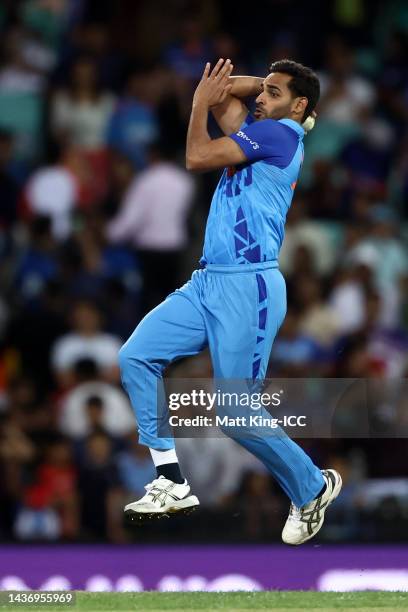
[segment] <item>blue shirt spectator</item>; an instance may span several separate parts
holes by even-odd
[[[149,147],[159,137],[159,126],[155,111],[155,95],[151,83],[151,73],[146,71],[132,73],[128,78],[125,95],[118,103],[111,117],[107,133],[107,142],[110,147],[120,152],[131,159],[137,168],[144,168],[147,163],[147,151]]]

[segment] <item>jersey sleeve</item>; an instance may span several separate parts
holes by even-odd
[[[241,125],[240,124],[239,130],[241,130],[247,127],[252,124],[255,120],[254,116],[249,112],[248,113]]]
[[[239,145],[249,161],[253,162],[263,160],[273,165],[283,168],[289,165],[296,151],[298,144],[298,135],[294,130],[272,119],[268,119],[260,121],[253,121],[248,124],[246,120],[237,133],[228,136]]]

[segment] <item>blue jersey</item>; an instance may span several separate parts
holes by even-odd
[[[298,123],[290,119],[275,120],[271,119],[257,121],[249,114],[237,133],[230,136],[242,149],[248,160],[239,166],[225,169],[214,193],[206,227],[203,255],[200,262],[203,266],[207,263],[222,264],[240,264],[264,262],[277,259],[284,236],[284,225],[304,155],[303,144],[304,130]]]

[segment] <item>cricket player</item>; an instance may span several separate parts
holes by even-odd
[[[149,446],[158,477],[146,487],[146,493],[141,499],[125,506],[125,515],[132,518],[157,517],[172,513],[187,513],[199,505],[180,469],[173,437],[158,437],[157,389],[167,365],[182,357],[195,355],[209,346],[215,378],[262,380],[265,376],[272,344],[286,314],[286,284],[278,266],[278,255],[284,236],[285,221],[303,160],[303,136],[318,101],[320,90],[318,78],[309,68],[290,60],[274,61],[266,78],[232,76],[232,61],[220,59],[213,68],[207,63],[194,95],[187,137],[186,166],[189,171],[208,171],[220,168],[223,172],[213,197],[206,228],[201,268],[193,273],[191,280],[171,294],[142,320],[121,350],[119,357],[122,380],[136,414],[140,443]],[[333,469],[320,470],[302,449],[284,433],[267,435],[253,431],[248,438],[237,437],[236,441],[259,459],[279,483],[291,501],[289,515],[282,532],[283,542],[298,546],[313,537],[321,528],[327,507],[339,494],[342,484],[341,476]],[[226,136],[211,140],[207,130],[208,115],[210,110]],[[256,110],[252,116],[241,99],[256,95]]]

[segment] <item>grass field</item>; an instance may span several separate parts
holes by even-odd
[[[96,612],[103,611],[154,611],[158,612],[166,610],[189,612],[197,610],[203,611],[222,610],[232,612],[236,610],[272,610],[279,612],[290,610],[300,612],[304,610],[312,611],[339,612],[346,610],[353,610],[361,612],[377,612],[401,609],[408,609],[408,593],[398,592],[365,592],[343,593],[295,592],[259,592],[209,593],[205,592],[167,593],[150,592],[140,593],[97,593],[77,592],[76,606],[45,607],[23,606],[30,609],[40,611],[64,610],[68,611],[84,610]],[[7,607],[7,611],[18,607]]]

